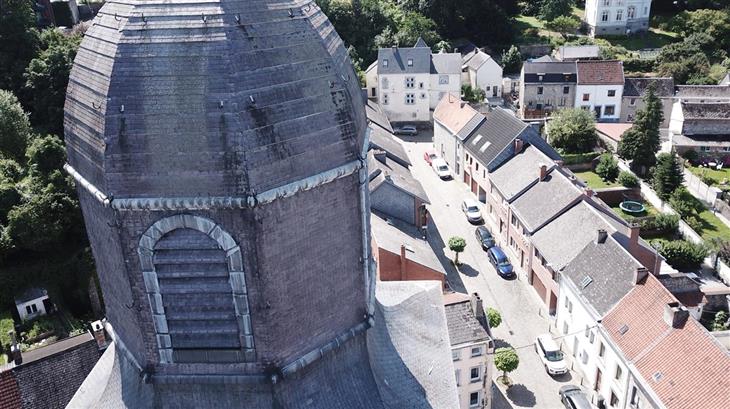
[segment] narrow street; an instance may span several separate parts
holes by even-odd
[[[550,409],[563,407],[558,397],[558,389],[564,384],[577,382],[574,374],[570,373],[554,378],[548,375],[534,349],[533,344],[536,337],[549,331],[549,321],[545,306],[527,282],[521,277],[516,280],[506,280],[498,276],[475,237],[475,226],[469,223],[460,209],[461,200],[468,197],[475,198],[466,185],[457,179],[446,181],[440,180],[423,158],[424,151],[432,147],[430,135],[425,133],[416,139],[410,138],[403,141],[413,164],[412,173],[422,184],[431,202],[429,210],[438,232],[429,231],[429,239],[436,249],[444,248],[450,236],[462,236],[467,242],[466,250],[459,256],[462,263],[459,273],[448,261],[454,253],[445,248],[445,253],[437,252],[448,272],[448,281],[454,291],[470,293],[476,292],[483,298],[485,306],[493,307],[501,313],[503,320],[501,325],[493,330],[497,347],[510,346],[516,348],[520,358],[519,368],[509,375],[514,384],[507,393],[513,407]],[[500,400],[496,395],[493,408],[501,409]],[[493,373],[495,377],[500,374],[495,369]]]

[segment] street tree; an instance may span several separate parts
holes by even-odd
[[[31,129],[28,116],[23,109],[15,95],[9,91],[0,90],[0,158],[7,158],[17,160],[23,158],[28,142],[31,136]]]
[[[502,320],[501,314],[496,309],[489,307],[486,309],[486,313],[490,328],[492,328],[492,329],[497,327],[501,324]]]
[[[580,21],[574,16],[559,16],[554,19],[546,23],[546,27],[551,30],[555,31],[561,34],[564,39],[567,39],[569,35],[574,34],[580,27]]]
[[[502,380],[506,383],[507,379],[507,374],[512,371],[516,370],[519,364],[519,357],[514,349],[515,348],[498,348],[495,352],[494,359],[495,367],[499,370],[503,372]]]
[[[590,152],[595,146],[597,140],[595,126],[595,121],[593,115],[588,111],[577,108],[573,109],[566,109],[558,111],[547,124],[547,131],[549,142],[553,147],[561,149],[567,153],[579,153]]]
[[[502,53],[502,60],[503,70],[505,74],[512,74],[520,72],[522,65],[522,57],[520,52],[518,48],[513,44],[510,48]]]
[[[678,187],[682,185],[683,179],[683,169],[678,159],[674,153],[668,153],[664,152],[657,155],[657,162],[652,175],[652,186],[655,192],[664,200],[668,200],[671,195]]]
[[[454,236],[449,239],[448,244],[449,249],[455,252],[455,256],[454,263],[455,265],[459,265],[459,253],[463,252],[466,246],[466,242],[464,238],[458,236]]]
[[[656,164],[656,154],[660,146],[659,127],[663,120],[662,105],[660,99],[656,96],[654,83],[649,85],[643,99],[645,107],[638,110],[632,127],[624,133],[620,142],[619,141],[617,152],[620,157],[631,162],[631,168],[641,176],[645,176],[650,168]]]

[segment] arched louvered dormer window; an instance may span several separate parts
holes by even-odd
[[[140,240],[138,249],[145,286],[152,313],[161,363],[224,363],[247,362],[255,360],[255,355],[245,280],[240,249],[232,237],[213,221],[202,217],[189,215],[177,215],[159,220],[146,231]]]

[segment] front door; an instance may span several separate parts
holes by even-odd
[[[497,97],[498,95],[498,88],[497,86],[493,86],[492,88],[493,92],[493,97]]]

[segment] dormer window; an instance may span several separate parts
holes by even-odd
[[[388,67],[388,59],[384,59],[383,62],[383,67]]]
[[[538,80],[542,82],[543,80],[543,75],[538,75]]]
[[[413,59],[408,59],[407,61],[407,65],[410,67],[414,66],[413,65]]]

